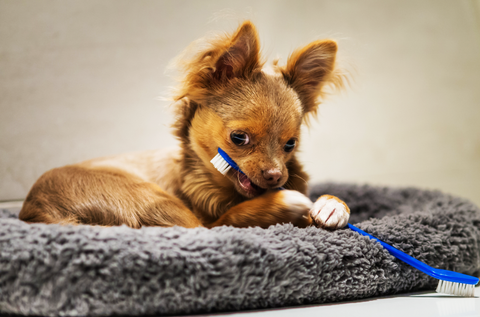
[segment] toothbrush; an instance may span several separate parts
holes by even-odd
[[[225,152],[220,148],[218,148],[218,154],[210,161],[214,166],[217,170],[225,176],[228,171],[232,168],[245,175],[245,174],[238,166],[228,155],[226,152]],[[283,186],[276,189],[283,190],[284,190]]]
[[[217,170],[225,176],[228,171],[232,168],[244,174],[240,169],[236,163],[220,148],[218,148],[218,154],[210,161],[214,166]]]
[[[421,271],[426,274],[439,280],[439,283],[435,292],[449,294],[458,296],[473,297],[475,292],[475,285],[479,282],[479,278],[474,277],[451,271],[433,268],[424,263],[401,251],[384,242],[373,236],[350,224],[346,225],[352,230],[377,241],[395,257],[400,260]]]
[[[346,224],[348,228],[360,234],[368,237],[379,242],[391,254],[398,259],[421,271],[426,274],[432,276],[440,281],[435,292],[449,294],[457,296],[473,297],[475,292],[475,285],[479,283],[479,278],[451,271],[433,268],[388,244],[350,224]],[[231,167],[242,173],[243,173],[236,163],[220,148],[218,148],[218,153],[211,161],[215,168],[224,175],[225,175]],[[281,187],[278,189],[285,189]]]

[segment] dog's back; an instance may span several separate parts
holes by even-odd
[[[181,185],[178,178],[179,165],[175,162],[179,160],[178,150],[172,151],[156,150],[95,159],[78,164],[54,169],[47,172],[39,178],[30,191],[23,205],[19,218],[27,222],[35,222],[69,224],[87,224],[107,226],[112,226],[124,224],[134,228],[139,228],[143,226],[168,226],[179,225],[187,227],[199,227],[200,223],[196,217],[188,217],[189,211],[178,197]],[[186,210],[186,215],[182,215],[181,210]]]

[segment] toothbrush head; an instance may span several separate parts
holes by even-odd
[[[243,174],[244,174],[235,162],[220,148],[218,148],[218,154],[210,161],[218,171],[224,175],[232,168]]]

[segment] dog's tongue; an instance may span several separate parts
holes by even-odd
[[[255,191],[250,180],[245,174],[239,173],[239,176],[240,184],[245,190],[250,192]]]
[[[255,197],[259,195],[260,195],[266,191],[267,190],[259,187],[250,180],[245,174],[241,173],[240,172],[238,177],[240,185],[249,195]]]

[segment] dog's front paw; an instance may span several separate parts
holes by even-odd
[[[344,227],[348,222],[350,214],[350,210],[346,204],[335,196],[327,195],[322,195],[314,204],[310,211],[310,215],[317,226],[328,229],[335,229]]]
[[[303,194],[297,191],[291,190],[283,190],[278,192],[284,205],[285,205],[289,215],[290,215],[290,221],[297,226],[301,227],[305,227],[311,224],[311,219],[308,212],[312,209],[313,204],[309,198]]]

